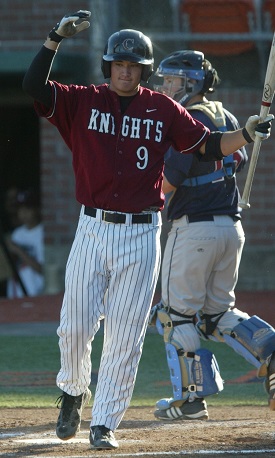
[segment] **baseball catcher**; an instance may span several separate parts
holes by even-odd
[[[248,159],[244,146],[223,159],[210,162],[201,161],[200,154],[183,156],[171,148],[166,155],[165,166],[164,190],[166,194],[167,214],[172,226],[166,245],[162,267],[162,301],[152,309],[151,321],[155,321],[158,331],[164,339],[172,387],[172,398],[157,401],[155,416],[161,420],[187,420],[192,419],[205,420],[209,417],[205,397],[222,391],[223,383],[215,356],[209,351],[200,347],[200,338],[226,343],[258,369],[259,376],[267,377],[266,385],[270,398],[270,407],[274,408],[275,384],[273,380],[275,355],[275,331],[270,325],[256,316],[251,317],[235,307],[235,289],[245,237],[241,222],[241,209],[238,205],[239,193],[235,175],[241,171]],[[194,117],[213,131],[225,132],[239,129],[239,124],[234,115],[224,108],[221,102],[208,100],[206,95],[213,93],[220,80],[217,72],[200,51],[182,50],[173,53],[161,61],[155,74],[162,84],[155,86],[156,90],[166,94],[183,105]],[[260,135],[266,131],[272,115],[262,123]],[[253,116],[246,125],[249,132]]]

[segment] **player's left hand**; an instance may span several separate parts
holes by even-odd
[[[245,125],[245,128],[249,137],[251,138],[251,141],[255,141],[257,135],[262,141],[270,137],[271,129],[272,122],[274,118],[274,115],[270,114],[261,122],[259,122],[260,120],[260,116],[258,115],[254,115],[249,117]]]
[[[90,26],[90,22],[86,20],[83,21],[76,25],[76,21],[83,18],[87,18],[91,16],[91,12],[89,11],[84,10],[80,10],[72,14],[64,16],[60,22],[61,23],[58,23],[54,29],[57,34],[64,38],[68,38],[73,36],[78,33],[87,28]]]

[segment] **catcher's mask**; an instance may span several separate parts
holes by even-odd
[[[108,40],[103,55],[101,67],[104,77],[105,78],[110,78],[111,74],[111,61],[126,61],[140,63],[142,66],[141,80],[147,82],[152,74],[154,61],[152,44],[150,39],[145,35],[142,32],[130,29],[123,29],[111,35]]]
[[[216,71],[208,60],[206,60],[203,53],[199,51],[181,50],[172,53],[161,61],[155,73],[155,76],[163,78],[164,80],[162,85],[154,85],[154,90],[164,93],[183,105],[184,107],[189,100],[197,94],[203,94],[214,92],[214,86],[220,82],[220,80]]]

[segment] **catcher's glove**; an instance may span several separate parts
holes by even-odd
[[[91,16],[91,12],[84,10],[80,10],[72,14],[64,16],[60,22],[55,26],[49,34],[49,37],[52,41],[59,42],[64,38],[68,38],[73,36],[78,33],[90,26],[90,21],[85,20],[78,24],[74,23],[78,20],[83,18],[87,18]]]

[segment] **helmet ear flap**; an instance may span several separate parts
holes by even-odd
[[[153,72],[153,64],[149,65],[142,65],[143,69],[142,68],[141,79],[143,81],[148,82],[148,81],[151,76]]]
[[[101,70],[105,79],[110,78],[111,76],[111,63],[107,61],[105,61],[102,57],[101,64]],[[107,45],[106,43],[104,50],[104,56],[107,52]]]
[[[111,62],[106,61],[103,59],[102,58],[101,64],[101,68],[104,78],[106,79],[111,77]]]

